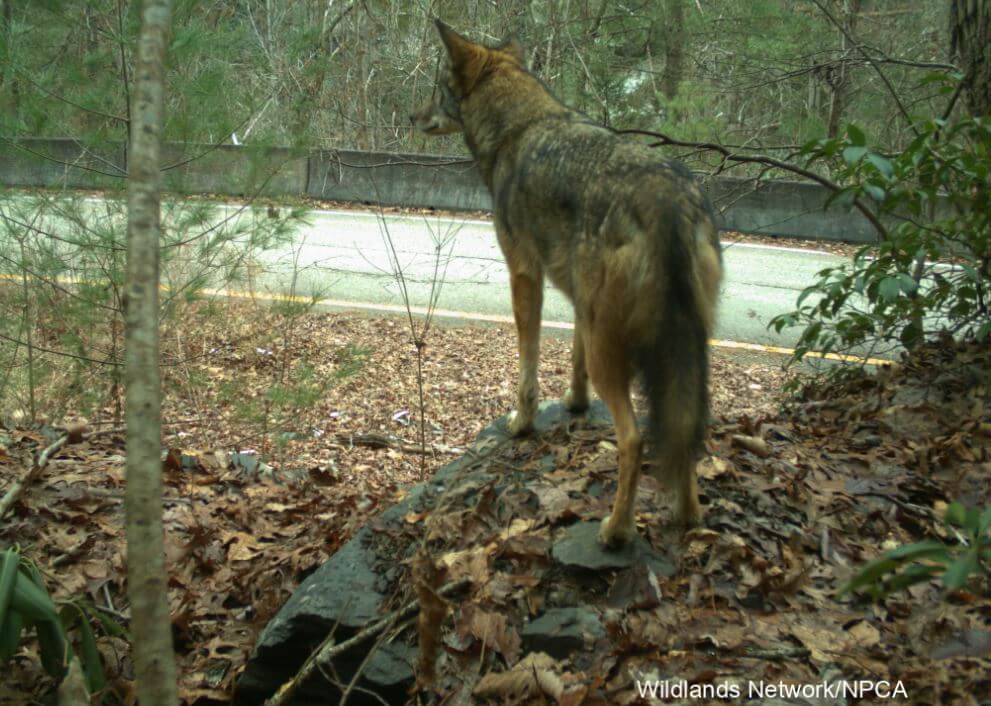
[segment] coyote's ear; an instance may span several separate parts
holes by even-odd
[[[525,50],[522,44],[516,36],[511,36],[503,41],[496,49],[513,57],[518,60],[520,64],[525,66],[526,62]]]
[[[477,80],[486,62],[488,50],[483,46],[473,43],[450,28],[445,23],[438,19],[436,25],[451,61],[452,72],[457,79],[464,94],[469,92]]]

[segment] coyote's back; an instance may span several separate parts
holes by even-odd
[[[634,502],[643,449],[629,394],[633,379],[640,377],[648,400],[657,471],[671,481],[677,496],[675,514],[678,522],[693,523],[700,519],[694,469],[708,414],[708,338],[712,333],[721,272],[719,241],[712,210],[690,173],[681,164],[659,158],[657,151],[600,125],[557,101],[540,81],[524,69],[522,51],[514,41],[491,49],[471,42],[438,23],[450,60],[429,105],[412,117],[423,131],[434,134],[462,130],[493,197],[497,235],[509,268],[520,350],[519,405],[512,423],[514,433],[530,429],[538,401],[536,373],[543,276],[547,276],[574,302],[576,323],[572,383],[566,402],[577,411],[587,407],[589,378],[614,417],[619,451],[620,478],[613,513],[602,523],[601,540],[608,545],[625,542],[635,534]]]

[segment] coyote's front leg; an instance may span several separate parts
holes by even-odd
[[[541,313],[543,289],[542,273],[538,270],[534,271],[532,266],[526,270],[514,271],[510,262],[511,289],[514,316],[517,326],[519,354],[519,379],[517,408],[509,417],[509,432],[514,435],[522,434],[532,429],[539,401],[539,389],[537,377],[537,370],[539,355]]]

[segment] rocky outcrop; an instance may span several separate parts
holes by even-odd
[[[573,417],[558,403],[544,403],[537,418],[535,435],[523,440],[510,440],[504,417],[486,428],[466,455],[443,467],[430,481],[411,488],[404,500],[386,511],[361,530],[315,573],[308,577],[262,633],[238,683],[235,703],[244,706],[260,704],[296,673],[309,654],[332,630],[338,644],[411,597],[410,559],[426,538],[441,563],[457,574],[461,555],[489,551],[508,566],[487,576],[532,575],[531,583],[556,587],[539,600],[538,614],[521,614],[519,629],[503,620],[504,642],[495,644],[508,660],[518,659],[520,652],[541,651],[559,659],[581,650],[591,650],[605,632],[598,609],[583,604],[582,582],[596,573],[646,565],[656,574],[670,575],[674,567],[641,539],[619,552],[605,552],[596,544],[597,517],[581,517],[568,503],[605,502],[604,485],[590,478],[582,492],[563,490],[546,477],[559,471],[569,445],[549,446],[541,440],[554,433],[583,434],[587,445],[602,443],[611,430],[611,420],[599,402],[583,417]],[[337,686],[319,674],[297,692],[293,704],[336,704],[340,684],[348,684],[360,666],[361,674],[347,703],[403,703],[414,680],[413,666],[417,655],[415,630],[407,630],[385,641],[370,641],[335,659],[332,667]],[[479,638],[479,616],[493,615],[479,608],[468,623],[459,625],[449,647],[456,651]],[[468,523],[460,514],[466,511],[484,519]],[[558,576],[566,575],[569,588],[558,590]],[[447,526],[463,533],[447,540]],[[431,515],[437,516],[434,531],[429,529]],[[475,576],[475,590],[486,580]],[[519,445],[525,447],[517,457],[512,453]],[[599,590],[601,579],[592,579]]]

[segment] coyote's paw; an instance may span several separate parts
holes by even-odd
[[[606,548],[617,548],[631,541],[636,535],[636,528],[635,521],[631,517],[625,524],[614,520],[612,515],[605,517],[601,523],[598,540],[601,545]]]
[[[582,394],[577,394],[573,388],[569,388],[565,394],[562,401],[568,411],[575,414],[579,414],[586,411],[589,406],[589,402],[587,392]]]
[[[509,431],[512,436],[518,436],[532,431],[533,427],[533,418],[522,415],[514,409],[509,415],[507,422],[507,426]]]

